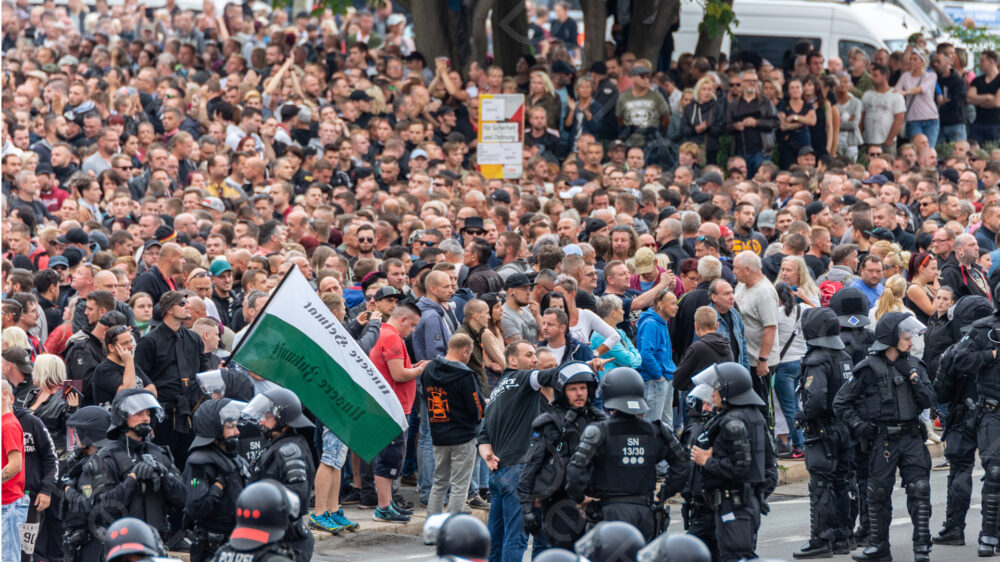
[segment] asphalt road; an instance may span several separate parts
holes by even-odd
[[[806,483],[798,483],[779,488],[771,502],[772,512],[764,518],[758,541],[758,555],[763,558],[791,560],[791,553],[807,540],[809,535],[809,513]],[[333,562],[357,561],[392,562],[433,560],[433,547],[424,546],[419,537],[390,534],[356,533],[345,538],[336,537],[317,543],[314,560]],[[971,508],[967,518],[966,547],[935,546],[931,556],[934,561],[966,561],[976,559],[976,540],[980,526],[980,494],[982,470],[978,468],[974,473],[974,490]],[[912,560],[911,539],[912,529],[905,505],[905,493],[897,484],[892,500],[894,508],[890,539],[893,546],[893,560],[902,561]],[[944,518],[947,471],[931,471],[932,499],[932,534],[937,532]],[[673,519],[670,532],[681,532],[682,528],[677,507],[672,505]],[[848,554],[830,559],[845,561],[852,560]],[[941,460],[934,459],[934,465]]]

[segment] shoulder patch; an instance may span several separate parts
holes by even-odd
[[[739,439],[747,437],[747,429],[745,425],[742,421],[734,419],[726,422],[723,427],[723,429],[728,437],[732,439]]]
[[[282,446],[278,451],[281,456],[287,459],[295,458],[300,456],[300,451],[298,447],[291,443],[289,443]]]

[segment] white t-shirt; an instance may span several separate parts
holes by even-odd
[[[617,330],[603,321],[598,315],[591,311],[586,309],[578,309],[578,320],[576,325],[570,327],[570,333],[572,337],[586,345],[590,342],[591,335],[594,331],[600,334],[605,338],[604,342],[610,349],[620,342],[621,337]]]
[[[887,138],[890,131],[896,114],[905,113],[906,109],[905,100],[899,92],[892,90],[880,94],[874,90],[868,90],[862,97],[862,103],[864,111],[864,127],[863,134],[864,142],[868,144],[883,144],[887,142]]]

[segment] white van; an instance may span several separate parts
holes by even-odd
[[[921,23],[897,6],[880,2],[833,2],[806,0],[734,0],[733,7],[739,24],[734,27],[732,37],[728,36],[723,39],[722,51],[734,56],[741,51],[755,51],[776,66],[780,66],[796,45],[803,40],[809,40],[827,59],[836,56],[846,60],[849,49],[859,47],[871,54],[877,49],[904,50],[908,36],[921,30]],[[698,36],[698,26],[703,16],[703,8],[697,3],[681,2],[680,28],[674,35],[676,53],[694,52]]]

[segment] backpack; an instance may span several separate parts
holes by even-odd
[[[833,295],[844,287],[842,282],[827,280],[819,284],[820,298],[820,303],[822,307],[828,307],[831,299]]]

